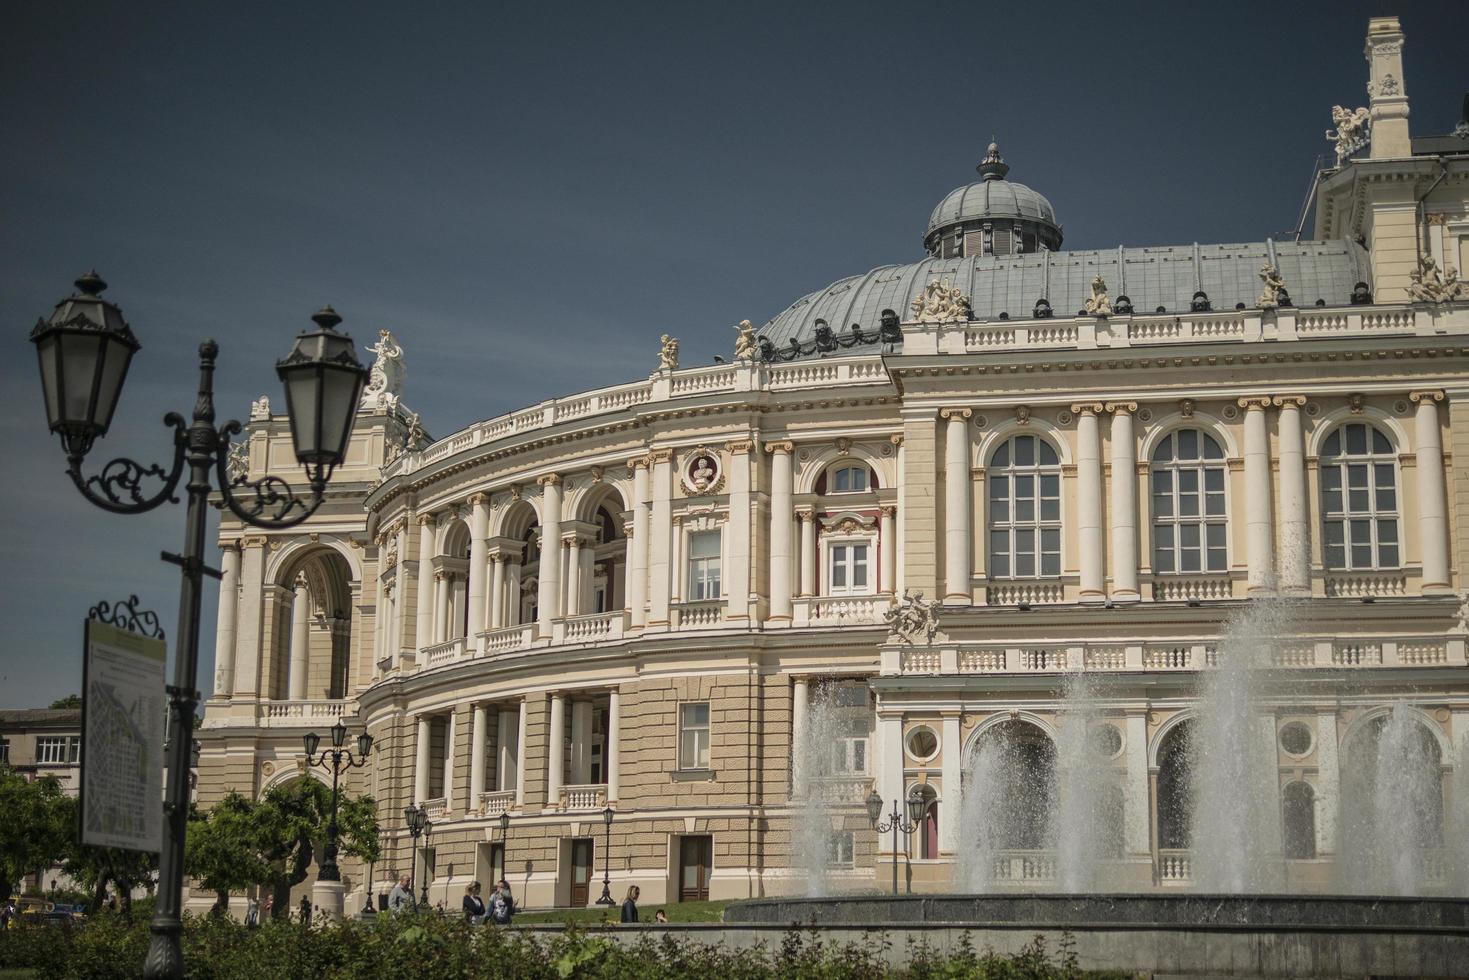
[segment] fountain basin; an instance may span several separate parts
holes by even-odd
[[[850,926],[918,923],[1042,927],[1050,929],[1079,929],[1099,927],[1199,929],[1259,928],[1293,930],[1444,930],[1469,935],[1469,899],[1371,896],[1276,895],[1210,895],[1190,892],[1186,894],[1113,894],[857,895],[821,898],[788,897],[745,900],[731,904],[724,911],[725,923],[805,924]]]

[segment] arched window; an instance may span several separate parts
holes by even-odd
[[[1167,850],[1188,849],[1191,842],[1191,830],[1192,788],[1189,782],[1189,740],[1192,733],[1192,722],[1184,721],[1168,732],[1158,752],[1157,807],[1158,847]]]
[[[991,456],[987,470],[989,533],[989,575],[995,578],[1057,577],[1061,574],[1060,464],[1055,448],[1039,437],[1027,434],[1013,436],[1000,445]]]
[[[1227,568],[1225,488],[1225,462],[1222,447],[1213,437],[1199,429],[1182,429],[1165,436],[1154,451],[1151,461],[1153,568],[1158,573],[1226,572]]]
[[[916,795],[925,801],[925,810],[915,830],[918,840],[918,858],[923,859],[936,859],[940,857],[938,826],[939,814],[938,810],[939,806],[937,795],[932,786],[925,784],[919,784],[910,791],[910,795]]]
[[[874,487],[869,467],[859,464],[844,464],[835,467],[829,471],[825,493],[847,493],[866,492]]]
[[[1288,783],[1282,793],[1284,836],[1283,844],[1284,856],[1288,859],[1312,859],[1316,857],[1314,800],[1314,791],[1310,784],[1302,781]]]
[[[1366,422],[1349,422],[1334,430],[1323,443],[1320,455],[1324,557],[1328,569],[1347,570],[1399,567],[1400,561],[1395,455],[1391,442],[1383,432]]]

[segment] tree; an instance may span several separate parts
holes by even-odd
[[[258,807],[258,824],[262,837],[261,855],[273,868],[274,901],[272,913],[276,918],[289,915],[289,894],[291,889],[305,880],[313,859],[324,849],[331,808],[331,788],[313,778],[303,778],[268,791]],[[376,861],[380,852],[375,801],[367,796],[353,798],[340,791],[337,812],[339,856],[354,856],[366,861]]]
[[[76,802],[64,794],[56,779],[50,776],[31,781],[7,768],[0,767],[0,813],[5,816],[0,822],[0,902],[8,902],[16,884],[25,874],[58,864],[67,854],[76,830]]]
[[[151,852],[143,852],[81,844],[73,841],[63,865],[65,872],[92,893],[91,909],[95,914],[102,906],[110,884],[118,895],[124,917],[131,919],[132,892],[141,886],[151,892],[155,886],[158,867],[158,855]]]
[[[51,703],[49,708],[53,710],[64,709],[80,709],[82,706],[82,697],[78,694],[70,694]]]
[[[231,791],[206,813],[196,811],[191,814],[186,837],[185,872],[200,882],[201,887],[216,894],[215,913],[222,914],[227,911],[230,892],[244,890],[255,884],[273,881],[272,867],[263,854],[264,838],[259,804]]]

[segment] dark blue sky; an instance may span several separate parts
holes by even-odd
[[[1408,35],[1406,77],[1415,133],[1446,132],[1459,117],[1469,23],[1463,3],[1158,4],[1020,3],[821,5],[11,3],[0,38],[0,310],[9,326],[10,357],[0,358],[0,452],[8,497],[0,541],[0,706],[34,706],[80,688],[80,622],[92,602],[136,592],[174,628],[178,576],[156,556],[182,543],[178,508],[125,519],[87,506],[65,480],[60,450],[45,433],[28,328],[95,265],[142,341],[112,434],[95,454],[162,455],[167,436],[155,420],[192,404],[193,348],[207,335],[221,342],[220,414],[242,416],[261,391],[280,399],[272,365],[322,302],[333,303],[359,341],[390,327],[407,350],[406,399],[436,435],[539,399],[647,375],[662,331],[682,337],[686,364],[729,352],[736,320],[763,322],[800,295],[879,264],[919,259],[927,215],[944,192],[968,181],[993,132],[1017,179],[1051,198],[1072,248],[1257,240],[1291,232],[1335,103],[1362,105],[1367,71],[1361,53],[1368,16],[1397,11]],[[211,677],[212,639],[206,636],[201,679]],[[206,595],[206,633],[212,629],[215,594]]]

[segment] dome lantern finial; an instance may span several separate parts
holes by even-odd
[[[1004,162],[1000,155],[997,143],[992,137],[985,156],[982,161],[976,168],[984,180],[1003,180],[1010,169]]]

